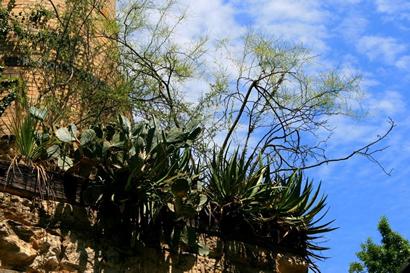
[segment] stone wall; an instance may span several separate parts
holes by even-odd
[[[161,250],[146,248],[132,254],[125,250],[114,246],[113,242],[103,240],[97,236],[93,226],[95,222],[95,215],[89,210],[67,204],[50,201],[38,201],[34,202],[27,199],[4,193],[0,193],[0,272],[4,269],[25,272],[37,273],[44,272],[67,273],[74,272],[137,273],[178,273],[187,272],[191,273],[220,272],[260,272],[303,273],[307,272],[306,263],[296,258],[286,255],[278,255],[277,264],[278,270],[271,264],[256,263],[252,264],[239,256],[234,258],[235,254],[230,254],[229,261],[224,257],[216,257],[217,248],[209,237],[206,242],[211,248],[211,258],[185,253],[177,255],[170,254],[165,247]]]

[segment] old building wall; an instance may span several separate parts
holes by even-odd
[[[19,54],[17,48],[10,45],[0,44],[0,65],[5,66],[3,77],[17,77],[22,79],[29,100],[32,104],[36,104],[41,97],[47,92],[51,92],[51,95],[58,94],[61,104],[65,103],[71,107],[71,118],[66,122],[75,122],[82,119],[83,111],[78,97],[74,96],[68,97],[73,90],[78,89],[77,85],[80,80],[73,84],[74,81],[55,84],[53,78],[49,76],[49,71],[40,70],[27,67],[19,62],[13,63],[13,58]],[[86,67],[99,80],[106,82],[113,79],[113,65],[112,58],[109,54],[110,51],[115,50],[115,43],[106,38],[102,38],[102,33],[96,33],[94,37],[89,37],[89,33],[83,33],[85,38],[89,43],[90,47],[83,50],[83,52],[78,52],[78,57],[75,61],[74,65],[82,68]],[[52,12],[56,9],[60,14],[65,8],[65,0],[16,0],[15,7],[12,12],[12,17],[17,20],[27,20],[23,18],[32,11],[36,7],[41,6]],[[95,9],[94,20],[97,32],[105,32],[104,18],[111,21],[115,16],[116,0],[89,0],[100,3],[104,3],[102,8]],[[7,127],[12,123],[15,118],[15,108],[14,103],[3,115],[0,119],[0,134],[5,133],[9,133]],[[74,72],[70,71],[66,77],[71,80],[76,76]],[[5,0],[2,5],[6,6],[9,2]],[[53,21],[49,27],[53,27]],[[73,72],[73,76],[69,75]]]

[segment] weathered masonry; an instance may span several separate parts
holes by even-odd
[[[65,121],[76,122],[84,119],[87,114],[87,106],[79,101],[79,97],[74,95],[76,89],[80,89],[81,82],[86,78],[90,81],[98,82],[98,84],[88,84],[92,86],[106,84],[114,78],[115,71],[110,49],[115,50],[115,42],[106,38],[108,26],[115,17],[116,0],[89,0],[81,2],[87,3],[87,8],[91,11],[88,17],[75,19],[80,23],[77,34],[75,29],[68,35],[68,39],[72,38],[70,46],[53,46],[48,52],[41,48],[30,48],[29,59],[25,55],[30,46],[29,39],[23,42],[11,31],[5,40],[0,39],[0,66],[4,67],[3,78],[19,78],[31,104],[36,104],[42,101],[53,106],[56,113],[64,107],[73,110]],[[53,30],[58,29],[57,33],[65,33],[60,30],[68,19],[58,18],[66,11],[67,5],[65,0],[16,0],[14,7],[10,13],[10,17],[13,22],[21,23],[21,26],[35,33],[37,29],[33,17],[42,15],[36,11],[45,11],[52,14],[51,19],[44,25],[40,25],[41,30],[50,29],[51,36]],[[15,116],[15,104],[2,115],[0,125],[3,129]],[[76,11],[75,1],[67,1],[70,5],[71,11]],[[84,44],[78,45],[74,44],[79,36]],[[3,0],[2,6],[6,8],[10,0]],[[0,93],[0,99],[7,95]],[[88,14],[88,10],[83,13]],[[63,48],[60,53],[59,48]]]

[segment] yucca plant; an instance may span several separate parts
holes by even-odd
[[[319,196],[320,186],[315,191],[312,182],[303,180],[302,172],[296,172],[287,177],[272,177],[268,163],[264,164],[260,158],[246,158],[246,151],[241,152],[237,149],[231,153],[225,152],[222,157],[220,153],[215,152],[212,160],[209,165],[206,190],[209,201],[207,213],[208,218],[212,220],[208,225],[211,230],[219,232],[221,237],[227,240],[234,240],[241,241],[264,247],[273,252],[285,251],[303,257],[309,262],[312,269],[317,270],[314,260],[324,258],[317,252],[327,249],[316,244],[316,239],[320,238],[325,233],[334,229],[330,227],[331,222],[321,223],[326,205],[326,197]]]
[[[36,175],[36,185],[38,192],[42,198],[44,193],[49,193],[49,189],[48,185],[49,177],[47,171],[51,165],[47,153],[47,148],[51,145],[52,141],[49,136],[46,128],[42,126],[42,122],[46,114],[46,110],[43,110],[33,107],[21,108],[14,111],[13,115],[9,116],[7,122],[4,123],[4,126],[9,133],[14,137],[13,150],[13,154],[9,155],[11,160],[7,175],[8,180],[12,179],[21,165],[31,167]]]
[[[7,122],[4,122],[4,126],[15,138],[15,145],[14,149],[16,158],[21,162],[29,165],[34,162],[46,159],[47,144],[49,140],[48,130],[41,124],[47,114],[46,110],[37,108],[32,106],[30,107],[25,107],[21,105],[13,111],[13,115],[8,116]]]

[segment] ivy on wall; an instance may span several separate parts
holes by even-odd
[[[35,78],[35,87],[29,85],[34,83],[26,81],[26,86],[38,94],[36,104],[50,110],[49,125],[60,123],[74,122],[80,126],[85,126],[101,119],[110,120],[114,113],[129,111],[127,84],[123,81],[117,67],[119,58],[116,46],[107,37],[116,33],[107,33],[105,25],[110,24],[116,24],[114,20],[104,17],[101,11],[106,1],[98,0],[76,0],[66,1],[64,11],[58,11],[52,7],[38,5],[29,9],[16,8],[15,1],[10,1],[7,6],[0,7],[0,24],[1,48],[7,49],[0,53],[1,62],[8,66],[17,67],[24,72],[27,79]],[[113,27],[109,31],[115,31]]]

